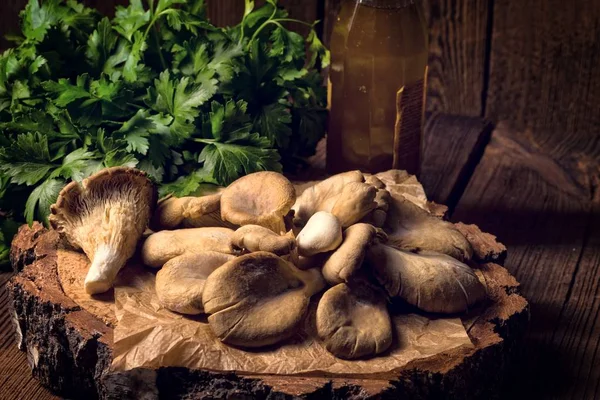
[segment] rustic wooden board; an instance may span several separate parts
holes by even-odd
[[[423,159],[420,179],[430,200],[446,205],[450,210],[454,208],[467,183],[482,155],[491,135],[492,125],[488,122],[479,118],[455,116],[440,114],[433,114],[427,118],[425,126]]]
[[[486,93],[485,83],[487,76],[486,54],[488,49],[488,32],[491,23],[490,14],[492,1],[482,0],[428,0],[428,18],[430,37],[430,45],[427,110],[470,116],[482,116]]]
[[[559,0],[532,0],[528,1],[496,0],[494,4],[489,84],[486,116],[494,121],[507,120],[524,135],[534,138],[535,144],[555,156],[571,155],[574,150],[600,156],[600,114],[597,109],[600,98],[600,20],[600,2],[593,0],[575,0],[566,2]]]
[[[552,158],[538,151],[536,144],[520,133],[509,130],[505,124],[500,124],[495,131],[482,159],[457,207],[452,219],[478,224],[483,230],[493,232],[509,249],[506,265],[521,283],[523,292],[533,305],[531,326],[519,362],[515,363],[514,375],[506,389],[508,398],[541,398],[557,396],[563,398],[591,398],[590,394],[597,390],[597,378],[600,373],[600,359],[598,355],[598,324],[600,324],[598,300],[598,230],[593,219],[593,185],[582,185],[581,182],[597,182],[600,174],[582,175],[594,169],[578,170],[566,170]]]
[[[481,264],[480,270],[487,287],[490,301],[474,315],[465,319],[474,348],[457,348],[438,355],[409,363],[400,373],[377,374],[353,378],[280,376],[276,375],[248,376],[187,370],[183,368],[161,368],[157,370],[136,370],[126,373],[105,375],[112,359],[112,329],[95,316],[79,306],[63,292],[57,270],[57,249],[61,247],[61,241],[56,231],[47,231],[37,222],[32,228],[23,226],[12,244],[11,257],[15,269],[22,270],[8,284],[10,300],[9,310],[15,317],[18,345],[28,353],[34,375],[47,386],[65,396],[93,398],[97,396],[108,399],[139,398],[149,394],[176,398],[250,396],[259,398],[291,396],[345,397],[351,392],[356,399],[365,399],[373,395],[432,399],[441,396],[457,398],[489,399],[497,396],[512,350],[517,346],[525,331],[528,319],[528,302],[519,294],[518,283],[502,266],[493,263]]]

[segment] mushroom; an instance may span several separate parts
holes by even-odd
[[[162,266],[171,259],[183,254],[196,254],[208,251],[214,251],[227,254],[235,254],[236,252],[232,243],[233,230],[227,228],[213,227],[199,228],[181,229],[170,231],[167,230],[154,233],[149,236],[144,243],[141,250],[142,260],[145,265],[157,268]]]
[[[386,221],[389,208],[389,204],[391,200],[391,195],[387,190],[383,189],[377,189],[376,195],[374,200],[376,204],[376,208],[366,215],[360,222],[368,223],[374,226],[379,228],[383,227]]]
[[[294,238],[289,236],[281,236],[269,229],[258,225],[246,225],[236,230],[232,237],[232,241],[233,245],[241,249],[245,249],[250,252],[263,251],[270,252],[280,256],[289,254],[296,248],[296,242]]]
[[[319,211],[312,216],[298,235],[296,239],[298,247],[298,252],[300,256],[307,257],[334,250],[339,246],[342,241],[342,228],[340,222],[335,215],[324,211]]]
[[[360,171],[350,171],[330,177],[303,191],[292,208],[294,212],[294,224],[298,226],[304,226],[313,214],[319,211],[326,211],[335,214],[344,228],[357,222],[378,206],[374,201],[377,192],[376,188],[364,182],[364,177]]]
[[[473,252],[472,246],[462,233],[451,223],[440,219],[432,215],[401,196],[393,196],[391,202],[385,227],[388,234],[388,244],[403,250],[414,251],[432,251],[449,255],[461,261],[471,259]]]
[[[221,219],[240,226],[252,224],[263,226],[279,234],[286,232],[284,218],[290,210],[296,199],[294,186],[282,175],[275,172],[263,171],[250,174],[236,180],[222,192],[221,201]]]
[[[102,293],[110,289],[118,272],[133,255],[139,240],[147,226],[157,198],[156,188],[144,172],[132,168],[116,167],[102,170],[79,183],[74,181],[69,184],[61,191],[55,204],[51,206],[50,224],[74,246],[83,250],[91,261],[91,265],[84,282],[86,292],[90,294]]]
[[[454,313],[465,312],[472,306],[486,297],[486,290],[470,267],[444,254],[417,254],[404,251],[382,244],[377,244],[370,247],[367,253],[367,260],[377,280],[386,290],[390,297],[398,297],[424,311],[436,313]]]
[[[206,313],[211,314],[208,319],[212,331],[223,342],[231,345],[245,347],[259,347],[274,344],[291,336],[301,322],[307,311],[310,297],[324,288],[324,282],[318,269],[302,271],[274,254],[266,252],[255,252],[237,258],[220,267],[207,278],[203,295],[203,305]]]
[[[178,313],[195,315],[203,313],[202,296],[206,279],[216,269],[227,262],[235,258],[235,256],[227,254],[210,251],[194,254],[184,254],[176,257],[166,262],[156,276],[155,290],[158,298],[161,305],[170,310]]]
[[[385,233],[369,224],[364,223],[360,223],[351,226],[345,230],[343,234],[344,238],[342,243],[338,249],[329,257],[323,266],[322,272],[325,279],[331,286],[344,282],[348,282],[356,273],[360,268],[364,260],[367,249],[375,242],[376,238],[385,240]]]
[[[213,227],[225,227],[235,229],[236,226],[221,219],[220,208],[221,193],[214,194],[198,197],[166,197],[160,201],[152,219],[150,227],[155,231],[170,230],[180,228]]]
[[[383,352],[388,349],[392,342],[392,327],[384,296],[374,289],[364,284],[358,284],[350,285],[343,283],[328,289],[319,301],[316,313],[316,323],[318,336],[323,340],[328,351],[340,358],[351,359],[374,356]]]

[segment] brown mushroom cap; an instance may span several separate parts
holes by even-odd
[[[388,235],[388,244],[397,248],[410,251],[431,251],[446,254],[459,260],[471,260],[473,252],[472,246],[462,233],[451,223],[440,219],[432,215],[401,196],[393,196],[391,201],[385,228]]]
[[[273,253],[280,256],[289,254],[295,249],[296,243],[293,237],[280,235],[267,228],[257,225],[246,225],[236,230],[232,237],[232,241],[233,245],[239,248],[248,250],[249,252],[264,251]]]
[[[344,231],[343,236],[343,241],[339,248],[329,257],[323,266],[322,272],[325,279],[330,285],[336,285],[343,282],[347,282],[355,275],[362,265],[364,260],[367,249],[372,245],[378,236],[383,240],[386,236],[382,231],[369,224],[360,223],[351,226]]]
[[[441,313],[452,313],[465,312],[472,306],[486,297],[486,290],[471,268],[453,258],[443,254],[417,254],[404,251],[382,244],[377,244],[370,247],[367,253],[367,258],[370,266],[379,282],[386,290],[390,297],[400,297],[408,303],[428,312]]]
[[[150,226],[154,231],[169,230],[180,228],[213,227],[224,227],[236,229],[234,225],[222,220],[220,214],[220,204],[221,194],[218,193],[209,195],[197,197],[168,197],[159,201],[156,211],[153,216]]]
[[[165,230],[151,234],[145,241],[142,247],[141,252],[142,260],[145,265],[156,268],[160,267],[168,261],[183,254],[196,254],[208,251],[214,251],[227,254],[235,254],[236,250],[233,247],[231,239],[234,231],[228,228],[212,227],[200,228],[181,229],[170,231]]]
[[[316,314],[317,331],[319,336],[325,343],[327,350],[337,357],[347,359],[353,359],[378,355],[388,349],[392,342],[392,327],[384,296],[378,292],[364,284],[353,284],[352,286],[342,283],[327,290],[319,301]]]
[[[223,191],[221,199],[221,219],[240,226],[252,224],[263,226],[277,233],[286,232],[284,218],[290,210],[296,199],[294,186],[282,174],[268,171],[263,171],[247,175],[235,181]]]
[[[156,202],[157,195],[156,188],[144,172],[132,168],[116,167],[102,170],[79,183],[74,181],[70,183],[61,191],[55,204],[51,206],[50,224],[74,246],[83,250],[92,263],[85,282],[85,288],[88,293],[100,293],[110,289],[118,272],[134,253],[138,242],[147,226]]]
[[[207,277],[219,267],[231,260],[236,256],[210,251],[196,254],[185,254],[174,258],[168,261],[157,274],[155,286],[157,296],[161,304],[166,308],[172,311],[184,314],[198,314],[203,313],[202,299],[202,295]]]
[[[228,344],[245,347],[259,347],[276,343],[291,336],[306,314],[310,296],[323,289],[324,284],[318,270],[301,271],[274,254],[265,252],[256,252],[236,258],[219,268],[209,276],[204,287],[203,302],[205,312],[211,314],[208,319],[212,330],[219,339]]]

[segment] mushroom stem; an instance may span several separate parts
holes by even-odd
[[[89,270],[84,282],[86,292],[92,294],[103,293],[110,289],[115,278],[123,263],[122,255],[113,247],[106,245],[100,245],[96,252]]]

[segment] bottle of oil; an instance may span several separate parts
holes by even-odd
[[[422,0],[348,0],[343,4],[333,29],[331,40],[332,63],[330,68],[329,95],[330,116],[327,146],[327,167],[330,172],[339,172],[352,169],[374,172],[395,168],[402,169],[418,175],[420,163],[428,53],[428,36],[422,8]]]

